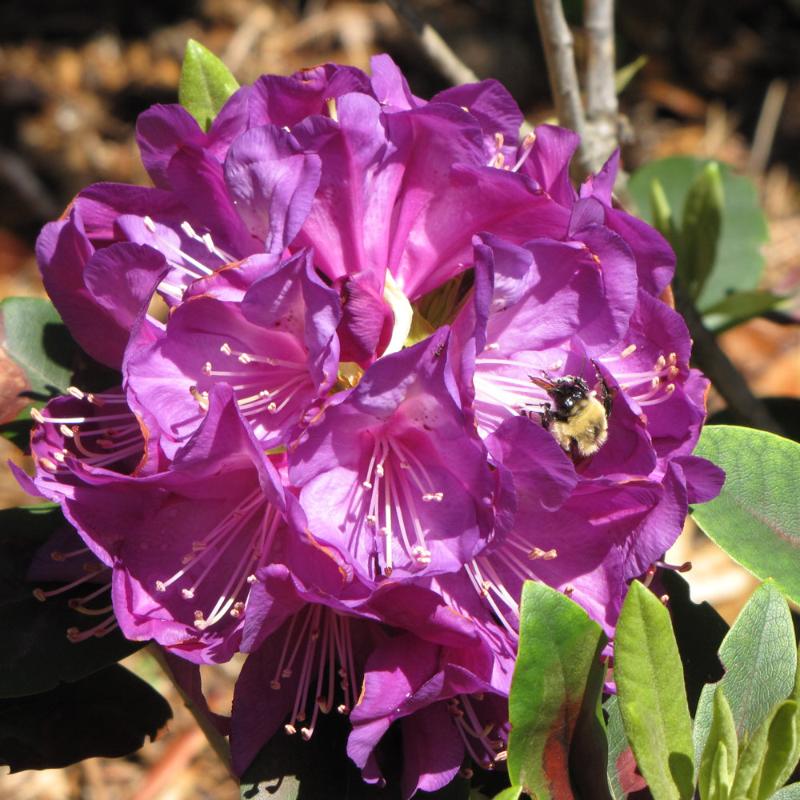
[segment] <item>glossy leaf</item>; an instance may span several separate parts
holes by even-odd
[[[11,767],[12,772],[28,769],[60,768],[93,756],[116,757],[126,755],[140,748],[148,736],[152,740],[172,716],[168,702],[146,683],[123,667],[113,665],[89,677],[31,696],[0,700],[0,763]]]
[[[637,581],[633,581],[625,600],[616,629],[614,673],[624,728],[640,770],[656,800],[689,799],[693,793],[692,728],[684,686],[682,667],[668,612],[657,597]]]
[[[10,297],[0,303],[0,330],[2,334],[0,345],[24,371],[29,382],[31,399],[44,400],[55,394],[63,393],[70,385],[78,349],[52,304],[48,301],[36,298]]]
[[[718,497],[693,509],[693,518],[703,531],[735,560],[762,579],[772,578],[778,587],[796,602],[800,602],[800,458],[800,444],[763,431],[733,426],[705,426],[695,453],[712,461],[726,471],[726,481]]]
[[[767,241],[767,228],[765,215],[761,209],[756,188],[750,178],[734,175],[727,165],[720,164],[720,175],[724,191],[725,205],[720,237],[713,268],[698,299],[698,308],[703,312],[733,292],[755,289],[758,284],[764,261],[760,248]],[[643,166],[632,175],[628,187],[641,217],[652,224],[653,218],[650,202],[650,185],[654,177],[658,179],[676,218],[683,217],[686,198],[692,182],[708,163],[706,160],[680,156],[653,161]]]
[[[718,683],[704,687],[695,718],[694,734],[696,755],[701,754],[711,726],[713,697],[717,687],[722,687],[734,718],[739,743],[753,735],[776,704],[785,699],[793,689],[797,660],[791,616],[785,600],[770,583],[765,583],[756,592],[742,611],[726,637],[720,649],[720,657],[726,670],[724,677]]]
[[[698,769],[698,787],[701,800],[712,800],[719,793],[713,791],[712,783],[718,787],[731,786],[734,777],[738,756],[738,743],[733,715],[722,689],[718,688],[714,695],[711,727]],[[724,772],[720,769],[721,759],[724,759]],[[724,755],[719,755],[721,747]]]
[[[716,260],[724,210],[724,193],[719,164],[713,161],[705,165],[700,173],[691,184],[686,198],[681,226],[680,247],[678,262],[678,274],[692,299],[697,299],[709,276]]]
[[[520,622],[520,643],[509,702],[512,730],[509,738],[508,757],[509,775],[513,784],[522,786],[524,791],[540,800],[573,797],[573,791],[566,766],[569,762],[574,733],[582,712],[595,713],[599,695],[584,701],[587,683],[597,689],[596,675],[605,671],[599,655],[605,640],[600,627],[575,603],[559,592],[543,584],[528,581],[523,588]],[[598,786],[605,783],[605,754],[594,779]]]
[[[142,642],[129,642],[116,630],[101,638],[91,638],[79,643],[73,643],[66,638],[69,627],[87,628],[99,621],[96,617],[87,617],[68,607],[69,599],[87,594],[86,584],[40,603],[32,594],[38,584],[27,582],[26,575],[29,565],[37,551],[58,529],[67,525],[59,509],[49,506],[34,506],[0,511],[0,639],[4,643],[0,655],[0,697],[14,697],[48,691],[61,683],[80,679],[122,659],[143,646]]]
[[[228,99],[240,86],[230,71],[220,59],[197,41],[190,39],[186,46],[179,84],[179,102],[197,121],[204,130],[208,130],[217,114]]]

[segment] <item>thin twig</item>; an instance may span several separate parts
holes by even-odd
[[[477,82],[479,79],[473,71],[463,63],[435,29],[421,19],[406,0],[386,0],[400,19],[407,23],[417,36],[423,51],[444,77],[454,85]]]
[[[151,642],[148,648],[150,653],[155,659],[167,677],[179,693],[186,707],[195,719],[210,745],[226,768],[233,775],[228,742],[201,708],[197,705],[174,675],[163,650],[156,643]]]
[[[672,284],[676,307],[685,320],[693,341],[692,360],[710,380],[732,411],[742,423],[783,436],[783,430],[772,417],[764,403],[753,394],[744,378],[722,349],[714,336],[704,325],[699,312],[682,287],[676,276]]]
[[[586,131],[586,121],[581,99],[574,57],[573,38],[563,12],[561,0],[534,0],[537,18],[546,61],[551,90],[560,124],[572,129],[581,137],[581,145],[578,152],[578,166],[585,176],[590,171],[591,167],[586,157],[584,146]]]
[[[584,146],[587,159],[592,170],[599,169],[618,145],[618,103],[616,89],[614,25],[614,0],[584,0],[584,24],[587,42],[587,53],[585,77],[586,99],[586,130]]]
[[[788,83],[783,79],[774,79],[769,85],[762,106],[756,129],[748,163],[748,172],[753,175],[763,174],[767,164],[788,91]]]

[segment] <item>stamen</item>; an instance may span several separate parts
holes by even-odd
[[[169,261],[170,265],[186,273],[191,277],[196,278],[205,275],[213,275],[215,272],[204,264],[183,251],[180,247],[175,245],[165,236],[159,235],[156,224],[150,216],[145,216],[142,221],[148,231],[152,233],[160,246],[176,254],[184,261],[194,267],[199,271],[200,275],[189,269],[184,264],[174,261]]]
[[[530,133],[524,138],[520,148],[521,152],[516,162],[510,170],[514,172],[518,172],[528,158],[531,152],[536,139],[535,133]]]

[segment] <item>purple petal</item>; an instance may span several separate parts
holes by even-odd
[[[578,479],[572,461],[558,445],[551,434],[540,425],[524,417],[505,420],[485,442],[492,457],[512,473],[517,493],[524,495],[527,507],[532,508],[538,503],[545,509],[554,510],[563,504],[577,484]]]
[[[406,79],[396,64],[388,54],[380,54],[371,57],[370,61],[372,90],[379,103],[388,110],[406,110],[424,105],[425,101],[415,97],[412,93]]]
[[[225,179],[230,193],[251,234],[265,243],[266,253],[280,253],[293,241],[309,212],[320,178],[320,161],[318,155],[300,152],[292,136],[275,125],[251,129],[239,137],[231,147],[225,162]]]

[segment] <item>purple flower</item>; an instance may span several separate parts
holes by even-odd
[[[73,552],[95,554],[101,595],[110,584],[115,618],[128,638],[157,640],[171,655],[178,679],[199,700],[199,665],[248,654],[236,687],[230,726],[234,766],[240,774],[276,731],[311,738],[323,713],[345,713],[353,724],[347,751],[368,782],[380,783],[383,738],[395,724],[403,743],[403,797],[442,787],[470,762],[491,768],[503,762],[508,732],[507,700],[518,638],[520,597],[524,580],[542,581],[573,597],[611,636],[630,580],[651,570],[681,530],[689,503],[711,499],[721,486],[720,470],[692,454],[704,420],[707,380],[689,365],[691,343],[684,322],[662,299],[675,259],[662,237],[612,203],[618,154],[576,191],[568,176],[576,135],[547,125],[520,140],[521,111],[506,90],[493,80],[449,89],[427,101],[415,96],[391,58],[377,56],[371,74],[327,64],[289,77],[267,76],[233,94],[206,133],[180,106],[156,106],[140,117],[136,135],[154,187],[90,186],[39,237],[37,252],[46,287],[72,333],[89,355],[122,372],[122,387],[92,396],[75,389],[36,412],[32,448],[38,472],[21,483],[58,503],[84,543]],[[78,636],[103,635],[115,624],[107,620]]]
[[[286,500],[276,468],[258,446],[240,416],[229,388],[221,387],[212,392],[208,414],[195,435],[176,455],[168,470],[142,477],[111,474],[89,476],[91,480],[74,486],[62,501],[64,512],[93,551],[113,568],[113,596],[115,612],[125,636],[138,640],[152,638],[195,662],[228,660],[237,650],[246,614],[247,598],[258,568],[286,551]]]
[[[446,330],[419,344],[379,360],[365,373],[357,387],[338,403],[333,403],[308,430],[289,454],[289,478],[300,490],[300,499],[315,537],[351,554],[360,575],[373,582],[382,576],[407,577],[425,573],[453,571],[484,546],[493,531],[494,480],[486,462],[485,453],[463,417],[447,367]]]
[[[337,380],[338,342],[335,331],[340,312],[336,294],[323,284],[312,268],[309,253],[303,252],[285,261],[266,256],[253,256],[196,285],[171,315],[163,332],[154,337],[147,329],[134,336],[127,353],[124,370],[134,409],[150,409],[162,434],[162,445],[169,456],[198,428],[207,413],[209,391],[220,382],[231,385],[243,417],[250,423],[259,442],[268,448],[288,444],[290,431]]]
[[[369,782],[382,782],[375,750],[393,722],[400,721],[403,745],[402,797],[409,798],[418,790],[435,791],[450,782],[460,770],[466,757],[487,769],[504,761],[508,729],[507,699],[514,659],[507,661],[501,678],[488,648],[478,647],[463,649],[448,648],[419,640],[409,634],[388,638],[374,649],[366,663],[362,695],[351,716],[353,730],[348,741],[348,753]]]

